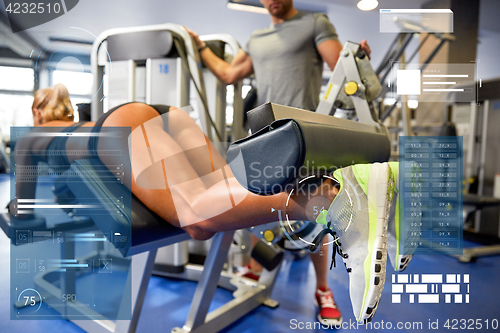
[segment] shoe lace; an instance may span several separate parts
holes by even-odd
[[[320,302],[321,308],[336,308],[336,306],[333,300],[333,298],[331,292],[328,292],[324,294],[322,292],[320,295]]]
[[[321,243],[323,239],[327,234],[331,234],[333,238],[332,261],[330,267],[330,271],[334,267],[336,267],[336,254],[340,255],[344,259],[348,259],[348,254],[343,252],[341,248],[342,244],[340,243],[339,239],[336,234],[336,232],[330,229],[331,223],[332,222],[328,222],[327,227],[320,232],[317,235],[312,242],[314,244],[309,246],[309,250],[314,253],[318,247]],[[346,272],[350,273],[352,269],[346,267]]]

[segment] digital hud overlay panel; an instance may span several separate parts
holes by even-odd
[[[463,240],[462,193],[463,156],[462,143],[462,137],[431,137],[427,136],[417,137],[405,137],[401,136],[399,145],[400,159],[398,180],[399,184],[399,217],[402,222],[402,237],[400,237],[400,245],[402,249],[402,254],[425,253],[462,254]]]
[[[453,33],[453,13],[451,9],[379,9],[380,33],[405,33],[422,32]]]
[[[452,100],[456,102],[464,102],[469,103],[476,100],[476,92],[475,73],[476,63],[448,64],[430,64],[424,65],[411,64],[407,65],[405,69],[397,69],[399,62],[393,62],[388,84],[391,91],[397,95],[405,95],[418,96],[419,102],[444,102]]]
[[[124,184],[130,184],[130,164],[127,146],[130,128],[102,128],[100,132],[93,132],[91,127],[66,128],[44,127],[12,127],[11,132],[12,147],[11,162],[11,255],[11,320],[63,319],[68,320],[129,320],[131,316],[131,259],[126,257],[131,241],[131,192],[127,190]],[[99,151],[89,152],[87,148],[89,140],[106,140]],[[100,160],[107,161],[105,166]]]

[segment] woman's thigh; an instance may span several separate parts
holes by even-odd
[[[182,149],[169,134],[164,131],[162,118],[154,108],[142,103],[131,103],[117,109],[103,122],[103,127],[130,127],[132,135],[119,142],[120,147],[116,147],[117,143],[106,140],[101,138],[98,142],[98,151],[115,150],[121,150],[123,156],[121,161],[124,166],[128,165],[129,173],[124,182],[126,186],[130,188],[133,194],[150,209],[172,224],[179,226],[178,218],[170,189],[171,185],[189,181],[190,186],[185,189],[187,198],[198,195],[207,189],[202,182],[184,154]],[[117,160],[105,155],[99,155],[102,162],[108,167],[116,164]],[[140,170],[141,174],[134,174],[134,170]],[[140,145],[146,141],[146,146]]]

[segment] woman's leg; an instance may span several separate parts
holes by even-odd
[[[138,180],[142,186],[137,185],[136,178],[133,172],[134,168],[133,164],[149,158],[143,154],[148,152],[141,151],[138,147],[129,147],[128,137],[120,141],[121,147],[116,147],[116,140],[112,141],[108,141],[103,138],[98,141],[98,152],[109,150],[121,150],[123,158],[122,164],[126,165],[132,163],[132,169],[126,178],[131,178],[124,182],[141,201],[167,221],[179,227],[178,219],[175,207],[170,191],[169,187],[165,185],[165,179],[158,185],[158,179],[151,179],[151,177],[143,177]],[[103,124],[103,127],[131,127],[131,130],[140,129],[144,130],[144,124],[155,118],[157,125],[161,125],[161,118],[158,118],[158,113],[151,107],[142,103],[132,103],[121,107],[110,114]],[[176,161],[172,165],[173,171],[176,175],[176,179],[180,182],[190,180],[194,180],[192,183],[192,190],[202,194],[207,189],[201,181],[196,182],[198,175],[184,155],[182,154],[182,150],[170,136],[164,132],[160,126],[148,126],[154,131],[158,131],[163,137],[159,140],[155,140],[162,142],[162,148],[165,153],[175,157]],[[100,154],[99,156],[102,162],[109,167],[117,164],[116,157],[112,157]],[[132,152],[132,162],[130,156],[128,152]],[[132,139],[129,143],[134,143]]]
[[[177,142],[163,130],[163,123],[156,121],[148,122],[158,116],[155,110],[145,104],[129,104],[117,110],[106,119],[103,126],[131,126],[133,132],[131,141],[132,163],[132,172],[147,170],[143,178],[139,175],[132,175],[131,191],[147,206],[171,224],[185,229],[192,237],[200,239],[209,238],[214,232],[245,228],[264,223],[277,221],[277,214],[271,212],[271,208],[280,208],[287,197],[286,193],[266,197],[253,194],[244,189],[232,175],[227,164],[217,170],[222,180],[207,188]],[[308,202],[304,198],[296,197],[289,202],[289,219],[306,219],[304,206]],[[163,159],[149,162],[149,169],[140,164],[145,160],[135,156],[146,157],[158,155]],[[98,148],[106,150],[107,141],[100,139]],[[148,148],[141,146],[142,139]],[[128,146],[120,148],[128,152]],[[142,186],[137,185],[136,180],[140,182]],[[106,164],[105,157],[101,160]],[[133,167],[139,162],[139,167]]]
[[[161,116],[168,134],[175,140],[182,149],[187,158],[190,162],[194,169],[202,179],[205,185],[209,187],[222,180],[219,174],[212,172],[222,168],[227,164],[225,159],[224,159],[195,122],[184,110],[171,107],[170,112]]]

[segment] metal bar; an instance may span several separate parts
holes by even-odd
[[[194,83],[198,86],[199,90],[198,98],[199,116],[202,122],[202,126],[205,133],[210,140],[213,141],[212,130],[210,127],[210,122],[207,116],[209,113],[208,106],[203,101],[204,98],[206,103],[206,91],[202,73],[201,72],[201,57],[197,49],[194,44],[193,40],[187,31],[181,26],[176,25],[176,29],[171,28],[171,31],[183,38],[190,72],[191,72]],[[215,129],[215,124],[213,124],[213,125]],[[222,141],[222,138],[218,139]]]
[[[402,33],[399,33],[395,38],[392,43],[385,55],[381,63],[375,72],[378,76],[382,72],[387,65],[388,61],[393,58],[393,56],[396,51],[396,45],[399,38]]]
[[[354,50],[345,48],[344,46],[344,50],[341,54],[341,64],[344,70],[346,82],[356,82],[361,89],[363,89],[362,93],[350,96],[354,105],[360,123],[362,123],[374,126],[376,128],[380,127],[380,124],[374,121],[368,104],[364,90],[365,89],[362,82],[359,71],[357,67],[355,58],[354,57]]]
[[[86,332],[99,333],[106,333],[115,332],[115,330],[116,326],[114,322],[107,320],[72,320],[71,322],[78,326],[79,327]]]
[[[131,102],[136,100],[136,92],[135,88],[136,84],[136,64],[134,60],[129,59],[127,64],[128,66],[128,74],[129,72],[128,79],[128,93],[127,100]]]
[[[231,141],[235,141],[244,137],[248,134],[245,132],[243,117],[244,117],[243,110],[243,106],[242,87],[243,85],[241,81],[240,81],[233,84],[234,88],[233,111],[233,121],[231,129]]]
[[[189,105],[190,87],[190,79],[189,74],[186,67],[182,65],[182,59],[178,57],[177,62],[177,82],[178,88],[177,103],[176,107],[184,107]]]
[[[344,66],[341,65],[344,60],[343,50],[341,54],[327,85],[327,90],[323,99],[321,99],[315,113],[326,115],[331,115],[333,109],[333,105],[343,85],[344,80],[346,76]]]
[[[145,75],[146,89],[145,98],[146,104],[152,104],[152,89],[153,71],[152,67],[153,67],[152,63],[152,59],[148,58],[146,61],[145,70]]]
[[[402,123],[403,123],[404,134],[407,136],[411,136],[412,134],[411,130],[410,117],[410,112],[407,104],[408,100],[408,95],[404,95],[400,98],[402,99],[401,104]],[[399,64],[401,69],[403,70],[406,68],[405,53],[402,53],[399,59]]]
[[[218,332],[262,304],[266,298],[266,287],[259,285],[255,288],[254,288],[243,295],[228,302],[215,310],[211,311],[207,316],[206,321],[202,326],[195,327],[189,332],[194,333],[213,333]]]
[[[472,177],[474,156],[474,149],[476,133],[476,129],[477,107],[475,101],[470,103],[470,114],[469,127],[468,125],[469,130],[467,146],[467,154],[465,172],[465,193],[469,193],[469,186],[470,188],[469,179]]]
[[[189,313],[184,327],[188,327],[194,329],[204,324],[207,313],[214,294],[217,287],[217,283],[233,239],[234,231],[230,232],[225,232],[217,233],[213,238],[211,247],[204,264],[205,268],[202,275],[195,292]]]
[[[387,117],[390,116],[390,115],[396,106],[398,101],[396,100],[391,106],[388,111],[387,111],[383,114],[381,118],[381,122],[384,122]]]
[[[131,282],[132,302],[131,306],[132,316],[130,321],[122,320],[118,320],[116,323],[116,328],[115,332],[135,332],[141,311],[154,264],[157,250],[155,249],[147,253],[143,253],[132,257],[131,267],[129,272],[127,284]],[[128,305],[122,302],[120,310]]]
[[[99,50],[102,44],[106,37],[103,36],[100,40],[99,37],[94,43],[92,47],[91,58],[91,71],[93,79],[92,90],[93,94],[91,100],[91,120],[96,121],[103,113],[103,105],[102,101],[104,97],[103,89],[104,89],[103,85],[104,69],[101,65],[100,67],[98,61],[98,56]]]
[[[490,246],[485,246],[469,248],[464,248],[463,250],[463,254],[461,255],[453,255],[461,262],[471,262],[474,258],[482,256],[499,255],[500,253],[500,245],[488,245]]]
[[[425,43],[431,35],[429,32],[424,38],[423,41],[420,42],[418,47],[410,57],[407,62],[408,63],[410,63],[412,60],[420,50]]]
[[[165,272],[161,270],[161,264],[155,264],[152,275],[158,276],[177,279],[187,281],[192,281],[196,282],[200,281],[204,268],[204,266],[195,264],[188,264],[184,267],[184,271],[180,273],[175,273]],[[234,274],[228,273],[225,269],[221,273],[218,283],[218,286],[227,290],[232,291],[236,291],[236,286],[230,282],[232,279],[237,278]]]
[[[232,54],[233,58],[239,51],[240,47],[238,43],[235,38],[228,34],[212,34],[208,35],[203,35],[199,38],[203,41],[221,41],[228,45],[231,49]]]
[[[281,263],[272,271],[268,271],[264,269],[257,285],[249,285],[240,282],[237,290],[233,294],[235,298],[222,306],[208,313],[205,323],[201,326],[193,328],[190,333],[201,333],[218,332],[259,306],[265,304],[272,305],[273,308],[279,304],[275,301],[269,299],[281,267]],[[186,326],[184,326],[184,332],[186,332]]]
[[[242,82],[239,81],[233,84],[234,88],[233,111],[233,122],[231,132],[231,142],[246,136],[243,126],[243,100],[241,94],[242,86]],[[231,36],[227,34],[213,34],[200,36],[201,41],[221,41],[231,48],[229,53],[233,58],[236,56],[240,49],[238,42]],[[216,103],[221,109],[217,108],[216,123],[219,127],[219,131],[225,140],[226,124],[225,101],[220,104]],[[217,79],[217,90],[223,87],[225,92],[225,86],[221,81]],[[222,106],[224,106],[224,110],[222,110]]]
[[[485,100],[483,106],[483,120],[481,132],[482,133],[481,144],[481,150],[479,164],[478,195],[483,195],[484,184],[485,162],[486,158],[487,140],[488,125],[489,105],[489,100]]]
[[[414,34],[415,33],[408,33],[410,34],[406,34],[406,36],[401,36],[399,37],[403,37],[400,48],[399,49],[394,58],[395,59],[399,59],[404,52],[406,48],[411,40],[411,39]],[[391,68],[389,67],[388,71],[384,73],[384,74],[380,80],[381,82],[385,82],[385,80],[390,72],[391,72]]]
[[[221,136],[222,143],[226,141],[226,113],[227,99],[226,84],[217,78],[216,79],[216,84],[215,107],[215,124]],[[219,149],[219,152],[224,156],[226,153],[227,149]]]
[[[443,45],[447,40],[442,38],[440,42],[433,51],[422,64],[421,68],[419,69],[422,71],[426,68],[427,64],[431,61]]]
[[[93,43],[93,41],[84,40],[80,40],[68,38],[58,37],[49,37],[49,41],[57,42],[70,43],[86,45],[92,45]]]

